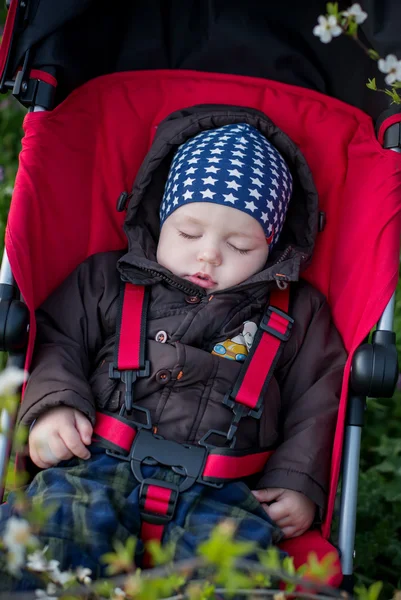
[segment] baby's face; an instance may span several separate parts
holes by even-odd
[[[157,261],[176,275],[204,288],[209,293],[232,287],[244,281],[264,267],[268,256],[268,245],[262,228],[258,221],[249,215],[232,207],[203,202],[181,206],[168,217],[162,227],[157,252]]]

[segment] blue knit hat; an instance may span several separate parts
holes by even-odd
[[[179,207],[192,202],[209,202],[233,207],[254,217],[261,225],[271,248],[277,241],[281,232],[292,191],[292,177],[288,167],[282,156],[260,131],[245,123],[227,125],[219,128],[202,132],[180,146],[175,155],[170,168],[160,209],[160,226]]]

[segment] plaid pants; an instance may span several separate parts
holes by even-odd
[[[53,505],[55,510],[38,535],[41,543],[49,548],[47,556],[59,560],[61,570],[83,566],[91,569],[94,577],[105,577],[105,566],[101,560],[102,554],[112,551],[115,538],[125,542],[129,536],[139,536],[141,524],[138,502],[140,485],[132,473],[129,463],[110,456],[97,447],[91,447],[91,459],[86,461],[75,458],[40,472],[27,489],[28,496],[46,506]],[[195,556],[198,545],[209,537],[211,532],[221,520],[229,517],[237,524],[236,539],[254,541],[263,549],[278,542],[281,536],[279,528],[271,521],[245,484],[241,482],[232,482],[224,485],[220,490],[196,483],[188,490],[180,494],[173,520],[166,525],[162,542],[175,541],[175,561]],[[147,466],[142,469],[144,476],[171,482],[177,484],[180,478],[169,469]],[[6,504],[0,507],[0,536],[4,530],[6,519],[15,514],[12,493]],[[17,589],[29,589],[36,586],[27,576],[20,580]],[[140,567],[144,549],[143,542],[138,542],[135,563]]]

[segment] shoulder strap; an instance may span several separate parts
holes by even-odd
[[[125,384],[125,408],[127,412],[131,412],[133,405],[133,387],[137,377],[149,377],[149,361],[145,358],[146,346],[147,314],[149,298],[149,293],[144,286],[139,286],[124,282],[121,287],[116,327],[116,338],[114,354],[114,362],[110,365],[109,372],[110,378],[122,380]]]
[[[271,293],[268,306],[263,315],[250,352],[241,369],[232,391],[227,394],[223,402],[235,412],[228,434],[212,430],[205,435],[201,442],[206,444],[209,436],[213,434],[223,435],[234,446],[235,440],[234,436],[241,418],[250,415],[259,419],[263,410],[263,399],[285,343],[290,337],[293,320],[288,314],[290,292],[288,287],[284,290],[275,290]],[[144,287],[125,283],[122,287],[116,333],[115,361],[110,367],[110,377],[119,378],[126,384],[125,397],[125,409],[129,412],[133,407],[133,386],[137,378],[149,376],[149,362],[145,359],[148,293]]]
[[[285,343],[290,337],[292,326],[294,321],[288,314],[290,295],[289,285],[285,290],[275,290],[271,293],[268,305],[262,318],[250,352],[247,357],[232,390],[224,399],[224,404],[231,408],[235,414],[227,436],[228,440],[232,440],[241,418],[249,415],[259,419],[262,413],[264,396],[281,354]]]

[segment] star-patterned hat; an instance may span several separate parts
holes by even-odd
[[[160,209],[160,226],[178,208],[188,203],[197,202],[209,202],[233,207],[252,216],[261,224],[271,248],[276,243],[281,232],[292,191],[292,177],[288,167],[280,153],[256,128],[244,123],[226,125],[217,129],[204,131],[180,146],[175,155],[170,168]]]

